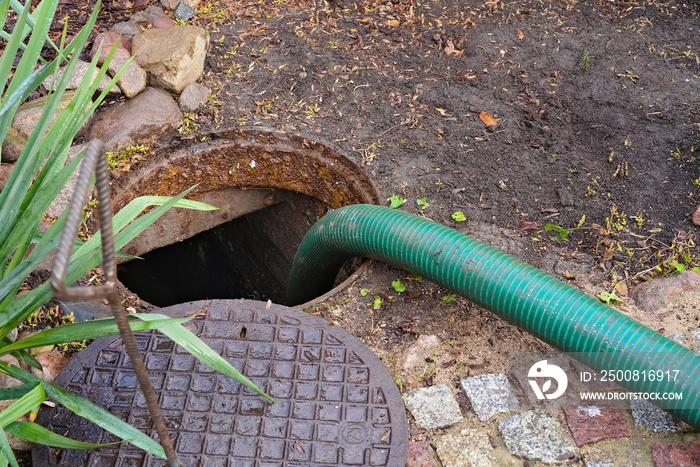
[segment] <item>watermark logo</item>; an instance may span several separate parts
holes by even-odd
[[[548,364],[546,360],[540,360],[531,366],[528,373],[528,381],[536,396],[539,400],[550,399],[556,399],[563,395],[567,388],[568,384],[568,379],[566,374],[559,366],[552,364]],[[552,387],[552,380],[556,381],[557,385],[555,391],[551,393],[547,393]],[[541,385],[538,381],[546,378]]]

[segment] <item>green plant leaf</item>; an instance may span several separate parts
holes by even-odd
[[[564,241],[566,240],[570,233],[570,229],[564,229],[561,227],[557,225],[553,224],[546,224],[545,227],[545,231],[552,231],[556,232],[559,236],[559,240]],[[552,240],[557,240],[557,237],[552,237]]]
[[[4,427],[13,422],[25,414],[31,411],[35,407],[47,399],[47,396],[43,388],[40,384],[36,384],[34,388],[32,389],[6,409],[0,412],[0,426]]]
[[[391,282],[392,287],[398,292],[400,293],[405,291],[405,286],[400,280],[400,279]]]
[[[2,457],[0,460],[1,465],[8,465],[8,458],[9,460],[9,464],[13,467],[19,467],[16,459],[10,445],[4,430],[0,430],[0,449],[2,452]]]
[[[615,302],[622,303],[623,301],[620,297],[613,292],[602,292],[596,296],[603,302],[611,305],[615,303]]]
[[[390,202],[390,208],[397,208],[404,204],[407,200],[398,195],[392,195],[391,197],[386,200]]]
[[[30,373],[19,368],[0,361],[0,371],[27,383],[41,384],[46,394],[53,400],[59,403],[77,415],[91,421],[111,433],[152,454],[165,459],[165,455],[163,449],[156,441],[120,419],[94,404],[72,393],[52,384],[41,380]]]
[[[27,421],[16,421],[4,427],[5,431],[30,442],[57,448],[74,449],[93,449],[118,444],[122,441],[104,444],[95,444],[87,443],[71,439],[57,434],[35,423]]]
[[[458,222],[466,221],[466,217],[462,211],[457,211],[452,214],[452,219]]]
[[[169,326],[158,329],[164,334],[192,355],[215,370],[231,378],[270,400],[274,402],[274,400],[262,391],[218,354],[191,332],[182,326]],[[155,313],[139,314],[133,315],[147,321],[156,320],[161,320],[168,317]]]
[[[38,347],[78,341],[119,334],[119,330],[113,317],[64,325],[44,330],[6,346],[0,348],[0,356],[14,350]],[[129,315],[131,331],[140,331],[152,329],[161,329],[167,326],[179,325],[192,319],[191,318],[171,319],[166,317],[162,319],[150,321],[136,321],[136,315]]]

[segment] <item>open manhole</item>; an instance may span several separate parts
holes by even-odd
[[[362,170],[341,154],[322,144],[282,132],[251,130],[242,130],[207,135],[196,140],[183,141],[173,147],[160,149],[132,173],[123,174],[114,185],[115,209],[119,209],[135,197],[143,195],[175,195],[192,186],[198,185],[187,198],[206,202],[222,209],[214,212],[200,212],[183,209],[173,209],[124,249],[126,253],[145,258],[120,263],[117,277],[131,290],[153,305],[166,306],[193,300],[217,298],[246,298],[284,303],[287,278],[295,252],[304,235],[317,220],[331,210],[347,205],[360,203],[377,204],[378,198],[375,187]],[[352,275],[359,265],[359,260],[346,264],[335,284]]]
[[[196,314],[193,331],[277,402],[272,403],[223,375],[217,374],[156,331],[137,333],[137,339],[179,458],[188,467],[403,466],[406,461],[408,430],[401,395],[386,368],[368,348],[344,330],[317,317],[286,307],[245,300],[213,300],[176,305],[158,311],[174,318]],[[99,338],[75,357],[57,378],[55,383],[86,398],[156,438],[144,399],[119,337]],[[36,445],[32,451],[34,466],[164,466],[166,462],[124,443],[89,451],[58,449]],[[62,408],[43,408],[36,421],[55,432],[90,443],[107,443],[117,441],[102,429]]]

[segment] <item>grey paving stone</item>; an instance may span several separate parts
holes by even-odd
[[[404,401],[406,406],[421,427],[427,429],[442,428],[450,426],[463,420],[459,405],[454,395],[447,385],[441,384],[430,387],[417,389],[403,395]]]
[[[642,399],[630,400],[630,405],[636,426],[649,429],[654,432],[674,432],[680,430],[678,426],[671,415],[647,401]]]
[[[435,442],[438,456],[444,467],[462,467],[475,466],[484,467],[495,466],[497,461],[490,443],[486,434],[480,431],[471,429],[467,430],[462,430],[460,434],[454,433],[447,434]]]
[[[461,386],[471,403],[480,420],[485,421],[498,413],[517,410],[519,406],[518,402],[512,391],[511,386],[505,374],[485,374],[468,378],[461,381]]]
[[[565,438],[561,425],[555,418],[546,413],[531,411],[526,411],[502,420],[497,424],[506,446],[511,453],[533,460],[538,460],[548,463],[558,462],[574,457],[575,449],[572,443]]]

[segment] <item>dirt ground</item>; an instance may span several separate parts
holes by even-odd
[[[202,131],[255,126],[288,130],[333,146],[368,171],[383,199],[406,199],[401,208],[471,234],[561,278],[591,294],[614,293],[624,301],[622,309],[665,335],[698,327],[700,315],[693,305],[680,312],[655,316],[639,312],[626,293],[641,280],[699,266],[692,216],[700,199],[700,7],[697,2],[582,0],[549,1],[395,0],[350,1],[230,0],[203,2],[194,21],[210,31],[211,45],[202,82],[215,91],[209,107],[190,118]],[[508,352],[543,350],[548,346],[486,311],[429,282],[375,262],[353,286],[310,310],[344,326],[378,353],[403,389],[444,382],[452,386],[469,375],[504,371]],[[409,373],[402,369],[402,354],[419,335],[438,335],[441,346],[424,368]],[[105,29],[134,9],[113,3],[96,29]],[[390,283],[399,278],[407,289],[399,294]],[[452,216],[459,210],[467,220],[459,221]],[[140,8],[159,2],[138,1]]]
[[[248,126],[272,127],[296,132],[335,147],[367,170],[385,200],[395,195],[406,200],[401,208],[470,233],[566,280],[592,294],[611,291],[628,303],[627,291],[642,279],[697,266],[692,214],[698,204],[700,129],[700,6],[678,2],[540,1],[507,2],[437,1],[352,2],[339,0],[327,2],[208,2],[197,21],[211,32],[211,47],[203,81],[215,90],[216,100],[196,120],[203,130]],[[353,287],[316,309],[331,317],[369,344],[409,387],[424,382],[427,376],[400,374],[400,353],[421,334],[436,334],[445,345],[434,367],[434,382],[475,374],[502,370],[507,351],[542,349],[542,343],[460,298],[450,301],[449,291],[377,263]],[[695,310],[666,320],[642,315],[630,305],[627,311],[668,335],[699,319]],[[399,295],[390,284],[400,277],[407,290]],[[463,365],[440,366],[468,356]],[[375,297],[384,299],[379,310],[373,307]],[[460,210],[467,221],[452,218]],[[376,295],[360,295],[361,288]]]

